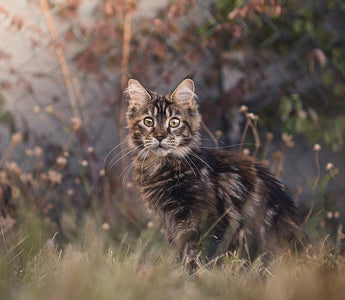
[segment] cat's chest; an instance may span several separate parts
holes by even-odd
[[[142,173],[140,169],[136,170],[137,174],[136,178],[143,200],[145,201],[149,208],[159,213],[162,213],[180,208],[193,207],[194,203],[198,201],[199,198],[206,198],[211,197],[210,194],[213,194],[213,189],[206,176],[201,173],[196,173],[189,169],[183,170],[165,166],[159,168],[158,166],[153,166],[151,170]]]

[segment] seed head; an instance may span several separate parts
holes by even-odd
[[[313,150],[317,152],[321,150],[321,146],[318,144],[314,144]]]
[[[80,129],[82,123],[80,119],[77,117],[73,117],[71,118],[72,126],[73,130],[76,131]]]
[[[329,171],[333,169],[334,168],[334,164],[329,162],[329,164],[328,162],[325,169],[327,170],[325,171]]]
[[[23,138],[22,134],[18,132],[19,133],[14,133],[12,136],[11,140],[11,144],[14,146],[16,146],[20,143],[21,143]]]
[[[42,147],[38,146],[35,146],[33,150],[33,153],[35,157],[40,157],[42,155],[43,151]]]
[[[65,157],[59,156],[56,160],[56,162],[58,166],[58,167],[63,168],[65,167],[67,163],[67,159]]]
[[[243,114],[244,113],[248,111],[248,107],[244,105],[243,104],[240,108],[240,110]]]

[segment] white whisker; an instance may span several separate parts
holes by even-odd
[[[104,166],[105,162],[107,159],[117,148],[126,143],[128,143],[128,141],[125,141],[121,143],[114,147],[106,156],[104,160],[103,166]]]
[[[121,159],[122,159],[127,156],[131,153],[136,150],[140,147],[141,147],[140,145],[126,152],[125,150],[120,157],[115,160],[117,161],[113,162],[113,160],[117,157],[112,158],[112,159],[109,163],[109,167],[104,166],[104,168],[106,171],[107,174]]]
[[[141,184],[143,184],[143,169],[144,163],[148,153],[149,153],[150,150],[147,150],[143,159],[141,166],[141,173],[139,174],[141,174],[140,178],[141,180]]]
[[[198,155],[194,152],[193,151],[189,152],[196,158],[200,160],[202,162],[211,170],[212,170],[211,166],[204,160]]]

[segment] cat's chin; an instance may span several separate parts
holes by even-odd
[[[162,157],[167,156],[170,152],[171,154],[171,149],[166,149],[158,147],[153,150],[151,151],[157,156]]]

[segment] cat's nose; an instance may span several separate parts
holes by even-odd
[[[162,135],[158,135],[154,137],[160,142],[164,139],[164,136]]]

